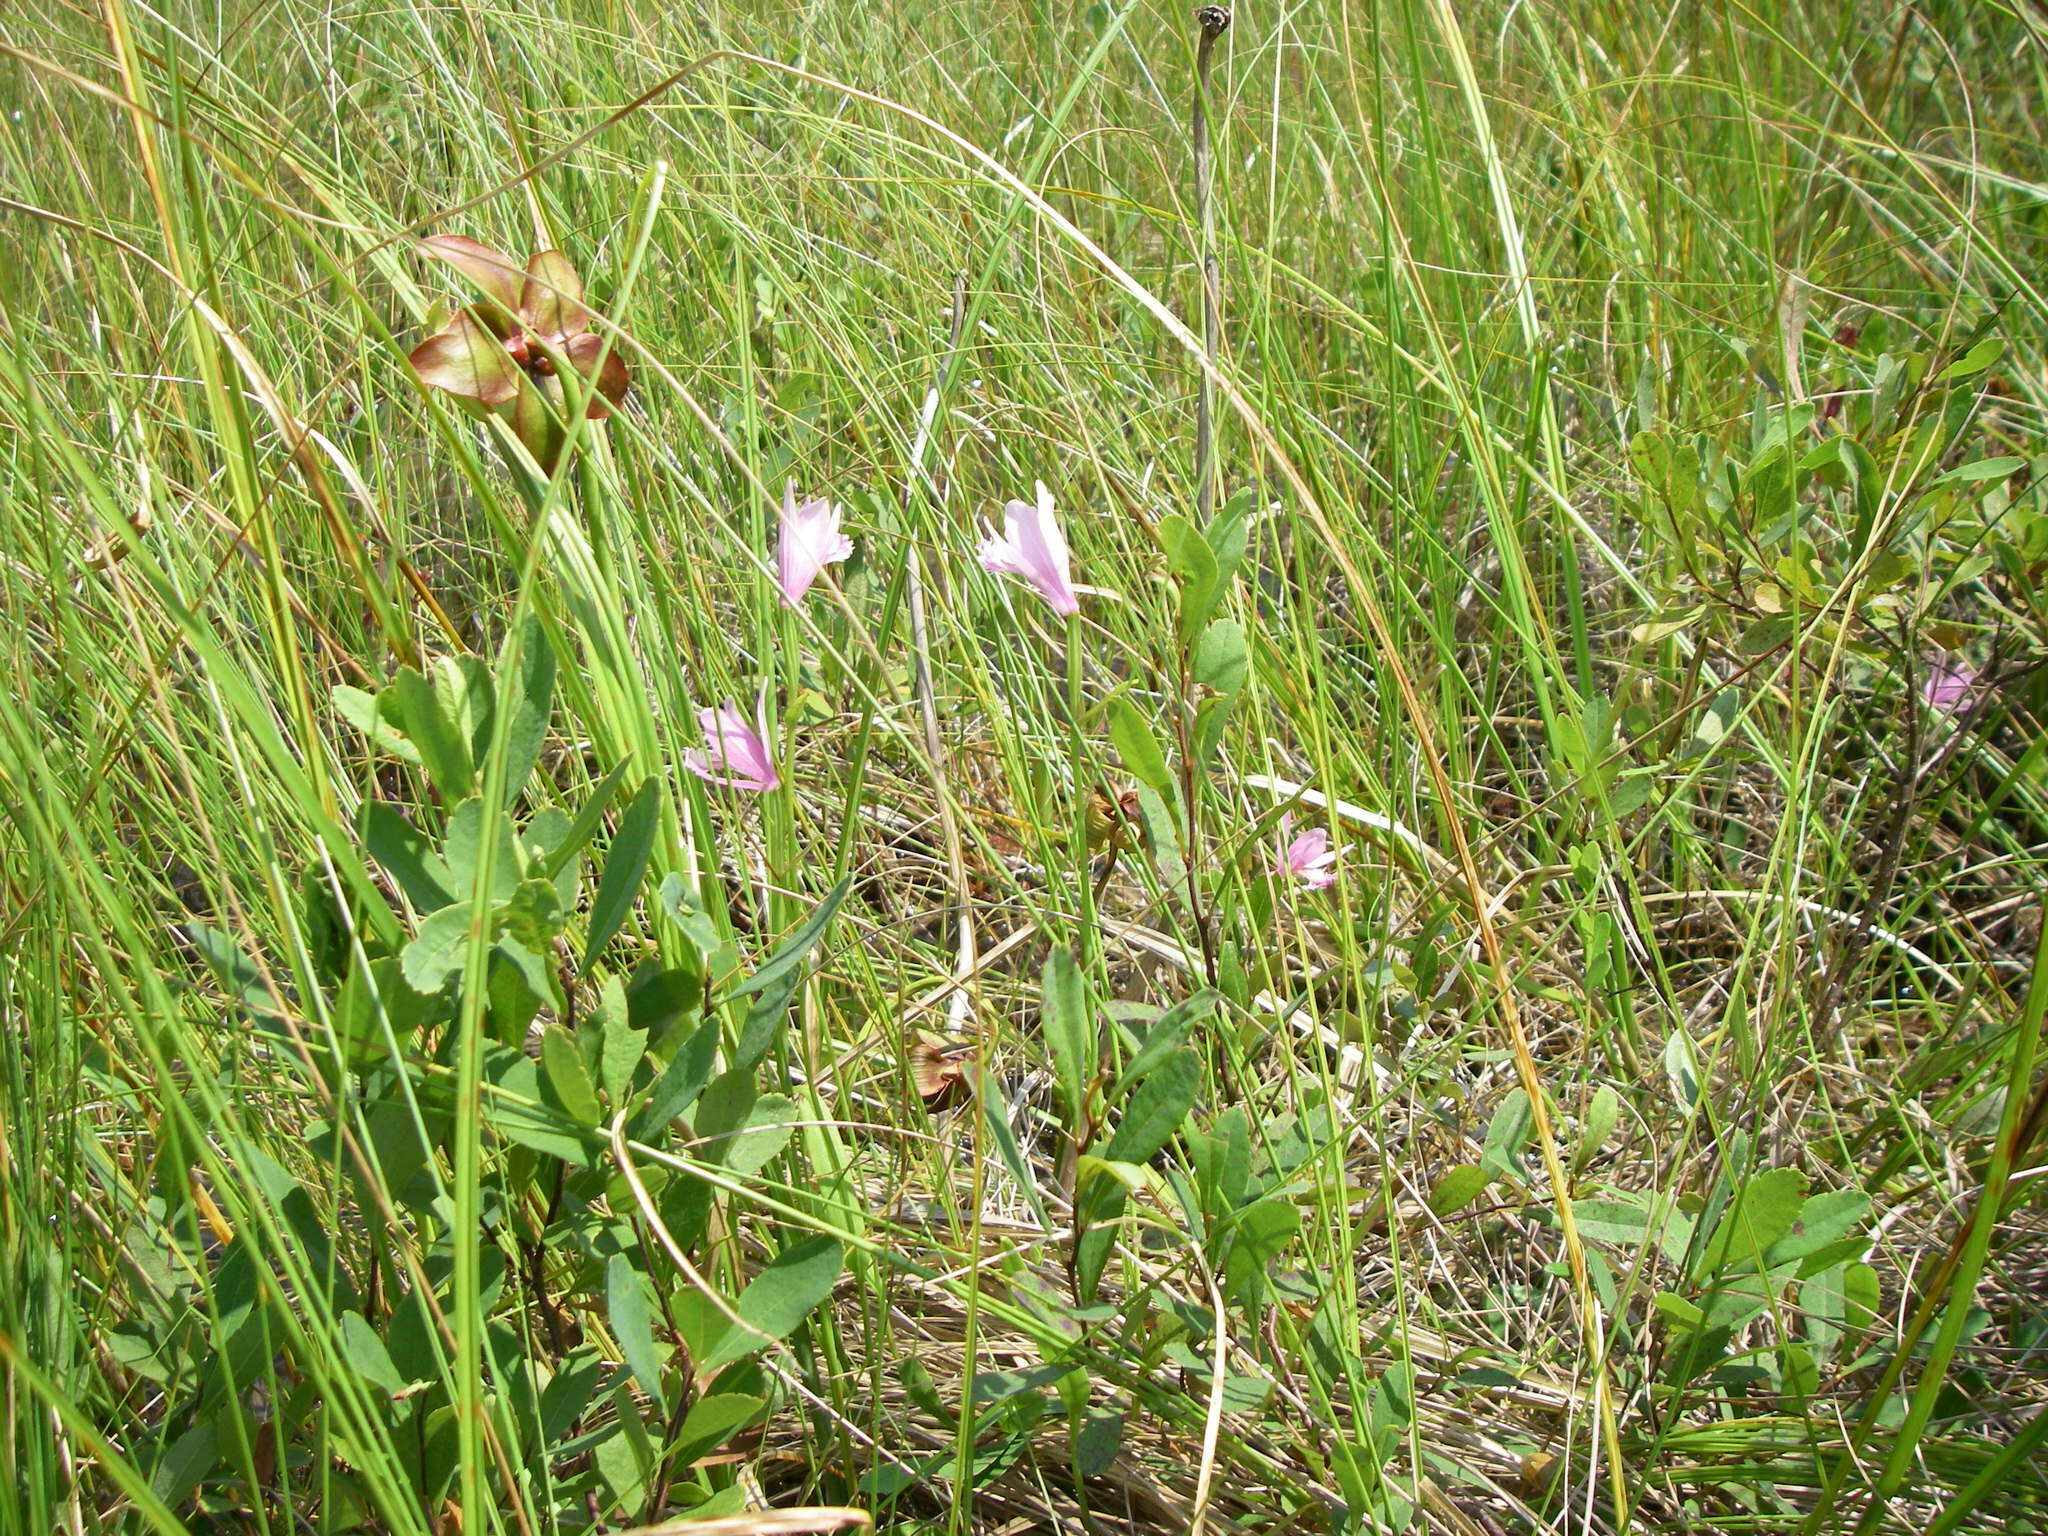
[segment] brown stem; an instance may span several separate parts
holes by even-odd
[[[1178,742],[1186,841],[1184,863],[1186,884],[1191,916],[1202,953],[1206,980],[1211,988],[1218,986],[1219,976],[1216,943],[1211,923],[1201,899],[1197,866],[1197,840],[1199,836],[1198,786],[1189,721],[1191,711],[1185,706],[1194,686],[1191,675],[1188,647],[1183,643],[1180,665],[1183,707],[1173,711]]]
[[[1208,113],[1210,67],[1214,45],[1231,23],[1230,8],[1219,5],[1202,5],[1195,12],[1201,32],[1196,61],[1196,90],[1192,114],[1193,171],[1200,243],[1203,297],[1203,344],[1209,365],[1199,379],[1196,428],[1197,504],[1199,522],[1205,529],[1213,513],[1215,498],[1213,369],[1220,349],[1221,317],[1220,270],[1216,253],[1213,196],[1213,164]]]
[[[1197,509],[1199,525],[1206,531],[1215,508],[1214,371],[1220,347],[1221,323],[1220,272],[1215,249],[1212,154],[1208,110],[1211,65],[1215,43],[1229,27],[1232,13],[1226,5],[1201,5],[1194,14],[1200,33],[1196,59],[1196,84],[1191,127],[1195,197],[1201,254],[1203,342],[1206,365],[1198,381],[1196,436]],[[1213,987],[1219,982],[1215,938],[1201,899],[1196,861],[1199,832],[1198,788],[1187,705],[1192,688],[1187,647],[1183,644],[1180,670],[1183,707],[1175,712],[1186,836],[1185,865],[1190,912],[1202,953],[1207,983]]]

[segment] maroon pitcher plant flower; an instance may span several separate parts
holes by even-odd
[[[482,292],[482,300],[456,313],[447,325],[412,351],[409,361],[421,383],[452,395],[473,413],[504,418],[544,470],[554,471],[566,441],[567,395],[559,372],[566,366],[582,380],[587,416],[602,420],[630,386],[627,366],[613,344],[592,331],[579,274],[562,251],[535,253],[523,267],[511,258],[460,235],[436,235],[421,242],[421,250],[452,265]]]

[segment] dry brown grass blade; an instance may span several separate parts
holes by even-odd
[[[803,1533],[828,1532],[852,1528],[872,1530],[873,1518],[865,1509],[837,1506],[808,1507],[768,1510],[739,1515],[696,1519],[685,1518],[630,1528],[617,1536],[799,1536]]]

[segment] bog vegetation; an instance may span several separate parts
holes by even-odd
[[[978,4],[26,0],[0,19],[0,1531],[518,1536],[631,1531],[1826,1533],[2031,1531],[2048,1519],[2048,1093],[2043,1086],[2048,333],[2045,13],[2027,0],[1634,6],[1602,0]]]

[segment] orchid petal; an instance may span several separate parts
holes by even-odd
[[[707,748],[684,753],[682,761],[684,768],[716,787],[730,788],[752,793],[764,793],[778,788],[781,781],[765,741],[765,719],[756,730],[729,700],[716,709],[701,709],[698,717]]]
[[[1017,576],[1033,587],[1055,612],[1067,617],[1079,612],[1079,603],[1071,584],[1068,548],[1058,521],[1049,489],[1041,481],[1037,486],[1036,506],[1012,499],[1005,504],[1005,532],[1000,536],[986,526],[980,549],[981,562],[990,572]]]
[[[1274,866],[1275,874],[1295,879],[1306,890],[1323,890],[1336,883],[1338,859],[1350,848],[1332,848],[1328,829],[1318,827],[1304,831],[1288,840]],[[1283,815],[1280,831],[1281,839],[1288,839],[1292,826],[1292,816]]]
[[[559,379],[550,377],[534,379],[522,374],[518,391],[508,415],[516,435],[543,470],[553,473],[566,443],[565,415],[566,404]]]
[[[592,392],[589,408],[590,416],[598,420],[609,413],[604,402],[616,404],[622,400],[629,386],[628,370],[615,341],[607,351],[605,338],[586,331],[568,338],[561,350],[580,375],[589,382]]]
[[[841,531],[841,509],[826,498],[815,498],[798,506],[793,481],[787,488],[781,518],[778,546],[778,585],[786,606],[796,607],[827,564],[841,563],[853,553],[852,541]]]
[[[1942,660],[1932,664],[1921,690],[1923,699],[1933,710],[1952,715],[1962,711],[1978,681],[1976,672],[1964,662]]]

